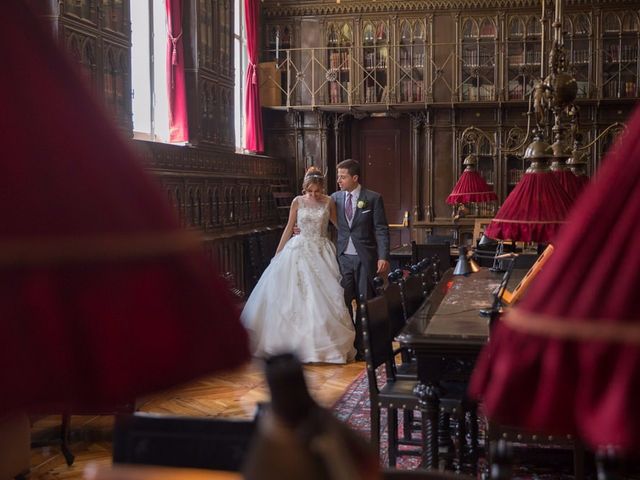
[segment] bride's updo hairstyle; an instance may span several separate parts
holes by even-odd
[[[314,184],[319,186],[324,192],[324,186],[325,181],[324,176],[320,170],[316,166],[311,166],[306,172],[305,176],[303,180],[302,189],[302,193],[305,194],[310,185]]]

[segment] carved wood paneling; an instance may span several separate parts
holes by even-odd
[[[193,129],[200,132],[197,143],[207,143],[234,150],[235,146],[234,113],[234,87],[223,84],[216,79],[201,75],[199,79],[199,86],[198,90],[200,93],[198,105],[199,113],[197,117],[199,129]]]
[[[372,13],[399,12],[420,12],[440,10],[469,9],[499,9],[503,10],[515,8],[540,7],[540,0],[415,0],[360,1],[345,1],[338,3],[332,0],[319,1],[315,0],[298,1],[294,0],[265,0],[263,11],[267,17],[281,17],[339,15],[356,15]],[[565,0],[565,6],[581,6],[633,4],[635,0]]]
[[[131,42],[130,37],[129,2],[124,0],[64,0],[60,5],[58,32],[59,41],[78,66],[80,73],[97,96],[102,99],[120,128],[128,135],[132,134],[133,127],[132,123],[130,51]]]
[[[156,171],[172,171],[177,172],[206,173],[220,177],[232,177],[243,178],[262,177],[266,180],[281,179],[286,178],[286,169],[282,160],[268,157],[236,154],[229,152],[209,150],[142,141],[136,141],[135,144],[138,148],[147,167]]]

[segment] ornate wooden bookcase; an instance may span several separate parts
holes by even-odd
[[[638,96],[638,50],[640,36],[638,16],[637,11],[629,10],[604,12],[602,16],[601,39],[601,64],[602,70],[601,87],[601,96],[606,99],[615,98],[634,98]]]
[[[506,76],[505,91],[506,100],[528,100],[530,94],[535,82],[540,80],[542,73],[542,26],[539,15],[510,15],[507,19],[506,37],[504,47],[506,52],[504,58]]]
[[[497,100],[499,38],[497,20],[489,16],[480,16],[478,17],[462,17],[461,21],[459,41],[459,100],[464,102],[493,101]]]
[[[578,98],[593,98],[596,92],[594,75],[595,71],[594,66],[594,36],[593,21],[589,11],[585,13],[576,13],[565,16],[564,25],[566,25],[566,32],[564,36],[565,48],[571,72],[576,80],[578,88]]]
[[[396,74],[392,89],[395,93],[395,99],[397,103],[405,103],[424,102],[426,98],[426,88],[427,70],[429,66],[428,59],[428,51],[427,26],[424,18],[404,18],[399,21],[398,28],[397,50],[393,61]]]
[[[263,14],[266,25],[286,23],[293,26],[292,50],[326,50],[325,54],[314,52],[320,74],[296,74],[297,85],[308,81],[310,94],[273,107],[269,117],[282,120],[271,131],[280,136],[287,128],[297,140],[291,144],[291,156],[299,159],[296,171],[300,174],[310,161],[329,169],[344,158],[362,154],[358,132],[372,124],[370,118],[402,119],[409,116],[409,156],[394,159],[400,172],[411,171],[412,193],[402,206],[409,212],[411,226],[430,233],[451,229],[451,209],[444,201],[462,171],[462,163],[467,153],[479,153],[481,173],[494,188],[501,202],[513,189],[528,166],[520,156],[534,122],[527,114],[533,84],[548,75],[548,57],[551,47],[552,13],[548,7],[543,17],[539,3],[532,0],[467,0],[344,2],[277,0],[264,0]],[[602,156],[618,131],[592,142],[610,124],[625,120],[638,96],[639,0],[566,0],[562,36],[569,66],[577,82],[581,132],[590,174],[595,174]],[[492,207],[485,209],[470,208],[471,217],[492,215]],[[471,130],[479,136],[474,142],[465,137]]]
[[[348,104],[352,103],[353,88],[353,55],[354,35],[353,28],[350,22],[339,21],[337,22],[329,22],[326,29],[327,65],[327,89],[328,103],[333,104]]]

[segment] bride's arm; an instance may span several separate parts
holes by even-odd
[[[290,238],[292,234],[294,226],[297,220],[298,200],[297,196],[292,202],[289,215],[288,221],[286,226],[284,230],[277,248],[276,253],[277,254],[282,250],[287,242]]]
[[[329,198],[330,220],[333,225],[337,227],[337,215],[336,204],[332,197],[329,197]]]

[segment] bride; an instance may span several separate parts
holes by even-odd
[[[310,167],[306,174],[303,183],[303,195],[296,197],[292,202],[288,221],[273,259],[261,277],[245,305],[241,318],[250,335],[253,355],[262,357],[293,350],[303,363],[315,362],[342,363],[352,361],[355,356],[354,342],[355,330],[345,303],[336,256],[335,247],[328,237],[327,229],[329,220],[336,222],[336,206],[330,197],[324,194],[324,177],[316,167]],[[297,224],[301,232],[292,238],[293,227]]]

